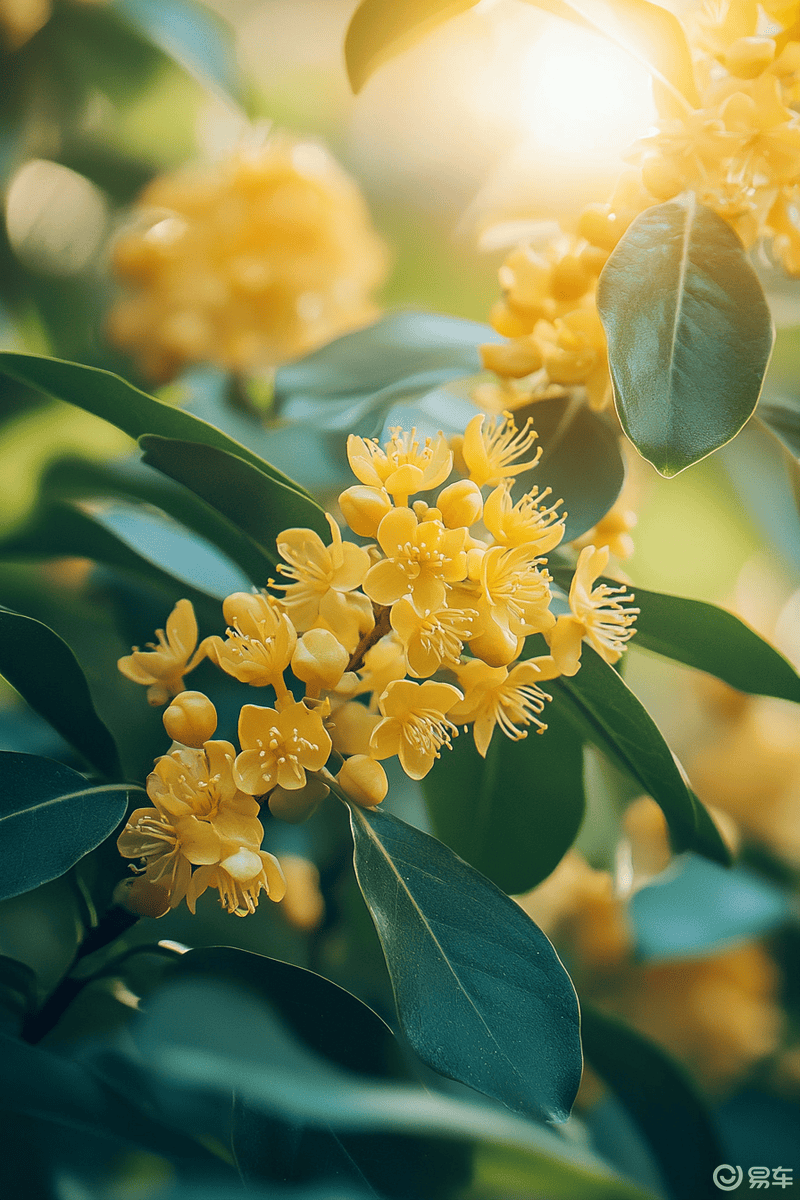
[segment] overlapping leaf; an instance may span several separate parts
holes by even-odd
[[[576,838],[585,811],[582,738],[572,722],[552,703],[543,714],[549,729],[540,737],[531,729],[526,738],[513,742],[496,730],[485,759],[478,754],[470,733],[454,741],[452,751],[438,760],[422,784],[436,836],[504,891],[517,894],[531,889],[549,875]]]
[[[610,367],[621,425],[641,454],[664,476],[673,476],[733,439],[755,410],[772,348],[773,326],[764,292],[742,245],[728,224],[689,193],[676,199],[645,211],[634,221],[610,257],[599,281],[598,306],[608,340]]]
[[[46,720],[99,772],[110,777],[119,777],[121,770],[116,746],[110,733],[96,713],[84,674],[68,645],[43,623],[0,606],[0,672],[36,712]]]
[[[690,789],[675,758],[649,714],[615,670],[604,662],[588,645],[584,645],[580,670],[573,678],[561,677],[547,685],[554,695],[553,703],[563,705],[591,741],[640,784],[641,788],[660,805],[667,821],[674,850],[678,852],[691,849],[725,865],[730,862],[730,855],[706,809]]]
[[[440,842],[384,812],[353,808],[351,814],[357,877],[380,937],[392,981],[402,1028],[418,1055],[439,1073],[462,1081],[520,1112],[562,1121],[567,1118],[580,1080],[581,1066],[577,1001],[570,980],[547,938],[514,902]]]
[[[125,812],[129,791],[143,791],[124,784],[93,786],[80,774],[59,763],[32,755],[2,752],[0,756],[0,844],[2,848],[3,869],[0,875],[0,899],[19,895],[61,875],[83,856],[102,842],[119,824]]]

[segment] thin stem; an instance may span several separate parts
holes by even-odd
[[[375,606],[375,625],[362,638],[353,654],[347,667],[347,672],[354,672],[360,670],[364,664],[364,658],[369,649],[391,631],[390,616],[391,606]]]

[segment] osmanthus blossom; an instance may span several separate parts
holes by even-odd
[[[464,643],[468,642],[474,631],[474,625],[478,617],[477,611],[445,607],[420,613],[408,599],[401,599],[393,605],[391,612],[391,624],[403,644],[410,674],[417,677],[426,678],[432,676],[441,667],[454,667],[458,664]]]
[[[499,727],[505,735],[515,741],[527,737],[527,730],[519,727],[535,724],[538,732],[543,733],[548,727],[539,718],[551,697],[540,689],[537,684],[557,677],[560,673],[551,655],[522,661],[510,670],[506,666],[492,667],[478,659],[471,660],[455,669],[459,684],[464,693],[464,699],[449,710],[449,718],[459,723],[472,721],[475,746],[485,759],[495,728]]]
[[[273,900],[277,902],[283,899],[286,891],[286,883],[279,861],[275,856],[256,848],[231,844],[225,847],[225,856],[218,863],[202,865],[194,872],[187,891],[187,905],[193,913],[196,901],[209,886],[218,889],[223,907],[230,913],[243,916],[255,911],[262,890]]]
[[[635,597],[627,592],[625,587],[611,587],[606,584],[592,586],[606,568],[609,558],[609,548],[589,546],[581,551],[569,593],[570,615],[560,616],[554,627],[545,633],[551,652],[562,674],[570,676],[575,674],[580,667],[581,644],[584,637],[596,652],[610,665],[616,663],[626,648],[626,643],[635,633],[634,625],[639,609],[628,607]]]
[[[558,514],[561,500],[548,507],[541,503],[551,494],[551,489],[546,489],[540,494],[538,488],[534,488],[516,503],[512,503],[509,480],[505,480],[491,492],[483,507],[484,524],[496,543],[510,547],[524,545],[532,547],[538,555],[545,555],[558,546],[563,538],[566,513]]]
[[[204,641],[208,657],[228,674],[243,682],[256,686],[272,686],[282,690],[282,676],[289,664],[297,644],[297,633],[292,623],[276,601],[262,593],[235,593],[227,597],[223,604],[223,613],[228,625],[225,640],[218,636],[211,636]]]
[[[384,719],[375,727],[370,740],[370,749],[373,756],[380,760],[397,755],[406,774],[415,781],[424,778],[431,769],[443,745],[450,746],[452,737],[456,735],[459,729],[445,716],[462,697],[462,693],[451,685],[428,680],[421,684],[408,680],[400,680],[390,684],[380,698],[380,710]]]
[[[362,483],[372,488],[381,489],[393,496],[397,505],[404,506],[409,495],[439,487],[449,476],[453,465],[453,454],[442,434],[436,440],[428,437],[420,444],[414,428],[408,433],[395,426],[391,431],[391,438],[382,449],[377,439],[369,440],[353,435],[348,436],[347,449],[348,458],[352,471]]]
[[[420,611],[438,609],[443,605],[447,591],[446,584],[463,580],[467,573],[467,561],[464,549],[465,529],[447,530],[441,520],[419,520],[411,508],[394,508],[381,522],[378,531],[378,543],[386,557],[371,567],[363,583],[365,593],[378,605],[391,605],[408,594]]]
[[[157,643],[148,643],[145,651],[133,646],[132,653],[119,659],[117,664],[120,672],[133,682],[148,686],[147,699],[152,706],[160,706],[184,690],[183,677],[206,656],[203,644],[195,654],[198,636],[198,628],[192,604],[188,599],[179,599],[166,622],[166,630],[160,629],[156,630]]]
[[[479,487],[498,485],[505,479],[516,475],[535,466],[542,452],[540,447],[533,458],[525,462],[514,461],[532,447],[537,437],[530,417],[522,430],[518,431],[510,412],[504,412],[501,417],[490,418],[484,431],[484,425],[488,418],[483,414],[478,414],[468,422],[463,438],[459,443],[460,452],[469,473],[469,479]]]
[[[331,751],[332,743],[319,711],[289,697],[279,710],[251,705],[242,706],[239,721],[239,739],[242,749],[234,766],[234,778],[238,787],[252,796],[264,795],[277,785],[288,791],[305,787],[307,771],[318,772],[325,764]]]

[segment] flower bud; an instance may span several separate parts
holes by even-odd
[[[508,630],[503,629],[493,621],[489,621],[484,632],[469,642],[469,648],[473,655],[493,667],[509,665],[519,654],[524,639],[518,638]]]
[[[302,931],[310,931],[319,927],[324,916],[325,904],[320,888],[319,872],[314,864],[307,859],[300,856],[288,854],[279,854],[278,860],[286,880],[287,888],[282,910],[287,922],[293,927]]]
[[[531,332],[534,322],[528,317],[519,314],[511,309],[505,301],[501,300],[495,303],[490,314],[490,324],[502,337],[515,338],[521,337]]]
[[[384,489],[367,486],[353,486],[342,493],[339,498],[339,505],[346,522],[355,533],[364,537],[375,537],[380,523],[392,508],[392,503],[388,494]]]
[[[158,883],[154,883],[143,874],[123,879],[115,888],[113,898],[115,904],[138,916],[153,918],[164,916],[170,909],[170,890]]]
[[[483,367],[503,377],[514,378],[522,378],[539,369],[541,365],[541,357],[534,341],[529,336],[522,336],[501,344],[495,343],[483,344],[479,348]]]
[[[550,280],[550,292],[554,299],[561,302],[571,302],[579,300],[585,293],[591,285],[591,279],[579,257],[575,255],[564,255],[552,268]]]
[[[739,38],[729,46],[724,56],[724,64],[731,74],[742,79],[753,79],[759,76],[772,62],[775,56],[776,43],[772,38],[752,36]]]
[[[388,780],[380,763],[366,755],[355,755],[346,761],[337,776],[337,781],[351,800],[360,806],[368,808],[379,804],[385,797],[388,791]]]
[[[193,748],[201,748],[206,741],[212,738],[217,726],[217,714],[213,703],[203,693],[195,691],[185,691],[177,695],[163,714],[163,724],[168,735],[172,740]]]
[[[329,794],[329,788],[321,780],[307,776],[307,783],[299,789],[286,790],[279,786],[275,787],[269,795],[268,806],[273,816],[290,824],[299,824],[310,817],[324,798]]]
[[[657,154],[647,157],[642,166],[642,182],[649,192],[658,199],[667,201],[682,191],[685,182],[684,177],[675,164]]]
[[[595,203],[587,206],[580,215],[578,223],[578,234],[593,245],[606,250],[613,250],[626,228],[626,222],[619,219],[609,206]]]
[[[449,485],[440,493],[437,503],[443,523],[449,528],[470,527],[481,519],[483,511],[483,501],[480,489],[473,481],[462,480]]]
[[[349,663],[350,655],[333,633],[325,629],[311,629],[298,639],[291,661],[291,668],[296,677],[306,683],[311,694],[318,694],[320,690],[332,690],[340,681]]]

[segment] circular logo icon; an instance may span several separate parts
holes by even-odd
[[[714,1169],[713,1174],[713,1181],[718,1189],[726,1191],[731,1191],[738,1188],[743,1178],[743,1172],[741,1166],[733,1166],[729,1164],[721,1164]]]

